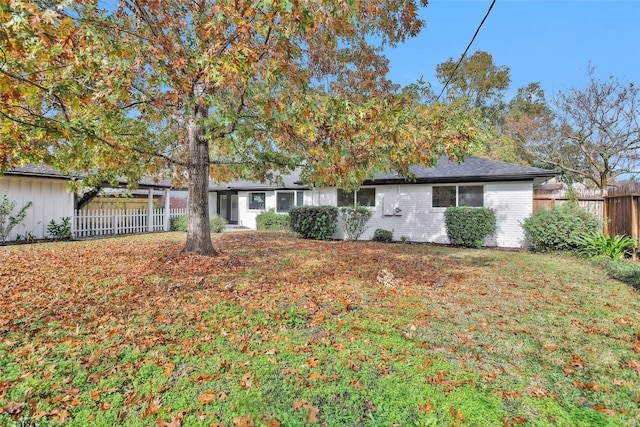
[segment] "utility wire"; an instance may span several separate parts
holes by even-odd
[[[437,103],[446,89],[448,85],[451,81],[459,67],[466,56],[471,46],[479,32],[484,23],[489,15],[496,1],[497,0],[493,0],[488,10],[475,32],[472,38],[464,52],[460,58],[449,78],[442,89],[436,100]]]

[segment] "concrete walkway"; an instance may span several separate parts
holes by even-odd
[[[223,232],[229,232],[246,231],[251,230],[250,228],[233,224],[228,224],[224,227]]]

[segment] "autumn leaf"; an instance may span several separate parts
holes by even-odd
[[[349,380],[349,383],[355,387],[355,388],[359,389],[364,390],[364,386],[361,384],[359,379],[353,379]]]
[[[449,410],[454,419],[460,421],[464,423],[465,422],[465,418],[461,411],[460,411],[456,409],[452,406],[451,407],[450,405]]]
[[[308,422],[310,423],[314,423],[319,422],[318,418],[317,417],[320,411],[319,410],[317,407],[310,407],[308,411]]]
[[[255,423],[253,419],[250,415],[245,416],[233,418],[233,422],[234,426],[239,427],[254,427]]]
[[[244,374],[241,379],[240,384],[242,388],[248,389],[253,387],[253,382],[251,381],[252,375],[251,371],[248,373]]]
[[[210,390],[203,392],[199,397],[199,401],[201,405],[205,405],[209,403],[213,402],[217,400],[217,392],[215,391]]]
[[[315,357],[311,357],[307,359],[306,364],[308,367],[312,368],[320,364],[320,361],[314,358]]]
[[[633,369],[638,373],[640,374],[640,361],[634,360],[629,360],[626,364],[626,366]]]
[[[572,355],[572,359],[571,364],[572,366],[580,368],[584,368],[584,362],[580,357],[576,355]]]
[[[425,413],[432,413],[435,411],[435,407],[434,406],[429,398],[428,397],[424,405],[420,405],[419,408],[419,410]]]
[[[308,375],[307,379],[314,382],[317,381],[317,380],[322,378],[322,374],[318,372],[312,372]]]
[[[155,415],[159,410],[162,404],[161,401],[160,397],[156,397],[156,398],[152,400],[148,400],[148,403],[145,409],[142,414],[143,418],[145,418],[148,416]]]

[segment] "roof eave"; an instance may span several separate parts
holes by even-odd
[[[450,183],[473,182],[520,181],[535,181],[538,179],[549,179],[559,175],[556,173],[551,173],[547,174],[529,174],[507,175],[494,175],[488,176],[484,175],[472,176],[440,177],[417,177],[414,181],[403,177],[368,180],[364,181],[362,185],[408,184],[439,184]]]

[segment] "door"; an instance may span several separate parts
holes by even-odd
[[[237,192],[226,191],[224,192],[218,192],[218,198],[217,202],[218,210],[217,214],[226,219],[229,224],[238,224],[238,197]]]

